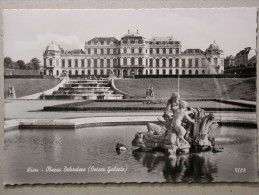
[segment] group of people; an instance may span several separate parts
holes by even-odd
[[[168,134],[177,133],[176,144],[179,145],[179,142],[182,141],[187,144],[188,142],[184,137],[186,133],[186,129],[182,126],[182,121],[184,117],[190,122],[194,124],[196,122],[187,115],[191,112],[186,111],[187,106],[187,102],[183,100],[181,100],[179,94],[173,92],[171,97],[167,102],[166,108],[164,114],[163,113],[163,117],[166,121],[170,121],[170,123],[167,128]],[[171,115],[171,111],[172,113],[174,115]],[[173,141],[174,140],[170,141],[173,142]]]

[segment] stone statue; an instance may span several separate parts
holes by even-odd
[[[175,155],[182,152],[188,153],[190,148],[196,151],[202,151],[210,149],[213,149],[213,138],[209,138],[209,133],[215,129],[218,125],[213,114],[211,113],[207,113],[203,110],[199,108],[192,108],[191,111],[186,111],[186,107],[187,103],[185,101],[179,100],[180,96],[176,93],[173,93],[170,99],[168,100],[164,115],[163,116],[164,121],[159,119],[159,124],[151,123],[147,123],[147,131],[143,132],[139,132],[135,134],[135,137],[132,142],[132,145],[138,147],[144,151],[151,151],[156,148],[162,148],[171,155]],[[170,111],[172,111],[174,115],[170,116]]]
[[[9,87],[7,93],[7,98],[10,99],[16,99],[16,95],[14,86],[9,85]]]

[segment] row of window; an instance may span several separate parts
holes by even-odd
[[[120,52],[120,50],[118,49],[109,49],[111,48],[103,49],[104,48],[99,49],[95,48],[96,49],[87,49],[87,53],[90,54],[119,54]],[[149,48],[149,53],[152,54],[179,54],[180,51],[179,48],[174,49],[170,48],[169,49],[163,48],[164,49],[156,48],[151,48],[150,50]],[[124,54],[131,53],[148,53],[148,49],[138,48],[123,48],[122,53],[126,53]]]
[[[145,58],[137,58],[131,57],[130,60],[130,64],[128,60],[130,58],[123,58],[123,65],[136,65],[137,62],[139,66],[140,65],[143,65],[143,59]],[[100,66],[103,67],[104,65],[104,61],[106,61],[106,66],[109,67],[110,67],[112,62],[113,66],[118,66],[117,59],[100,59]],[[200,66],[199,65],[199,59],[197,58],[193,58],[195,59],[188,59],[188,63],[189,67],[192,67],[193,65],[196,67]],[[160,59],[151,59],[153,58],[149,59],[149,66],[151,67],[155,67],[153,66],[159,67],[160,63]],[[181,59],[181,61],[182,67],[186,67],[186,63],[187,59]],[[74,59],[74,67],[78,67],[79,63],[79,59]],[[85,67],[85,59],[80,59],[81,63],[81,67]],[[67,67],[72,67],[72,59],[68,59],[68,65]],[[179,65],[179,58],[175,59],[175,66],[178,67]],[[169,61],[169,67],[172,67],[173,63],[173,59],[170,58]],[[62,59],[62,67],[66,67],[66,61],[65,59]],[[53,63],[54,59],[49,59],[49,65],[53,67]],[[94,67],[97,67],[97,59],[93,59],[93,63]],[[165,67],[166,65],[166,59],[162,59],[162,66]],[[88,66],[92,66],[90,65],[92,64],[91,59],[87,59],[87,62]],[[214,64],[217,65],[218,63],[218,59],[216,58],[214,58]],[[56,64],[57,66],[59,65],[59,61],[57,58],[57,62]],[[44,59],[44,65],[46,65],[46,59]],[[211,62],[211,58],[208,58],[208,61]],[[148,64],[148,59],[146,59],[146,64]],[[203,65],[205,64],[203,63],[202,63]]]
[[[151,42],[145,41],[145,45],[146,44],[155,45],[171,45],[175,44],[177,45],[181,43],[177,41],[173,42],[175,41],[149,41]],[[111,42],[103,41],[92,41],[87,43],[89,44],[87,45],[115,45],[113,44],[119,45],[119,41],[114,41],[116,42],[110,41]],[[139,39],[131,39],[133,40],[127,39],[125,39],[121,42],[124,44],[143,44],[144,42],[142,39],[138,40]]]

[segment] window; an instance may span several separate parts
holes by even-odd
[[[110,49],[108,47],[107,51],[107,54],[110,54]]]
[[[62,63],[62,67],[65,67],[65,60],[63,58]]]
[[[88,70],[88,75],[91,75],[91,70]]]
[[[101,49],[101,54],[104,54],[104,49]]]
[[[94,59],[94,67],[97,67],[97,59]]]
[[[217,58],[214,58],[214,65],[217,65]]]
[[[156,59],[156,67],[159,67],[159,59]]]
[[[169,59],[169,67],[172,67],[172,59]]]
[[[189,70],[189,75],[193,74],[192,73],[192,70]]]
[[[100,74],[103,75],[104,75],[104,71],[105,70],[101,69]]]
[[[153,67],[153,59],[150,59],[149,62],[150,67]]]
[[[78,75],[78,70],[76,70],[75,73],[75,75]]]
[[[156,51],[157,54],[159,54],[159,48],[157,48]]]
[[[82,75],[85,75],[85,71],[83,69],[82,71]]]
[[[166,49],[164,47],[163,51],[163,54],[166,54]]]
[[[182,70],[182,75],[185,75],[185,70]]]
[[[163,67],[166,67],[166,59],[162,59],[162,63]]]
[[[59,70],[57,70],[56,73],[56,75],[59,75]]]
[[[127,58],[124,58],[123,61],[123,65],[127,65]]]
[[[197,71],[196,69],[195,74],[198,75],[198,70]]]
[[[202,70],[202,74],[205,74],[205,70]]]
[[[104,59],[100,59],[100,67],[103,68],[104,66]]]
[[[156,72],[157,75],[159,75],[159,69],[157,69]]]
[[[94,75],[97,75],[97,69],[94,69]]]
[[[151,76],[153,74],[153,70],[151,68],[150,73]]]
[[[150,49],[150,54],[153,54],[153,49]]]
[[[70,58],[68,61],[68,67],[71,67],[71,63],[72,63]]]
[[[84,59],[81,59],[81,67],[84,67],[85,63],[84,64]]]
[[[138,58],[138,64],[141,65],[142,65],[142,58]]]
[[[113,48],[113,54],[116,54],[117,53],[115,48],[114,50]]]
[[[166,70],[164,68],[163,70],[163,75],[167,74],[166,73]]]
[[[78,67],[78,59],[76,59],[74,60],[75,64],[75,67]]]
[[[179,49],[177,47],[176,51],[176,54],[179,54]]]
[[[97,54],[97,49],[94,49],[94,54]]]
[[[89,48],[88,50],[88,54],[91,54],[91,50]]]
[[[116,66],[117,66],[117,59],[113,59],[113,65]]]
[[[134,48],[131,48],[131,53],[134,53]]]
[[[125,47],[124,49],[124,53],[127,53],[127,49]]]
[[[131,61],[131,65],[134,65],[135,64],[135,60],[132,56]]]
[[[170,48],[169,51],[170,54],[172,54],[172,48]]]
[[[107,59],[107,67],[110,67],[110,59]]]
[[[198,58],[195,58],[195,67],[198,67],[199,63],[199,62]]]
[[[52,65],[52,59],[49,59],[49,63],[51,67]]]
[[[178,67],[179,67],[179,59],[175,59],[175,66]]]
[[[70,69],[69,71],[69,75],[72,75],[72,71]]]
[[[142,53],[142,48],[139,48],[139,53]]]
[[[88,67],[92,66],[91,65],[91,61],[92,60],[88,59],[87,60]]]
[[[182,59],[182,67],[185,67],[185,59]]]
[[[189,67],[193,66],[192,65],[192,59],[188,59]]]
[[[172,75],[172,69],[170,69],[169,72],[170,75]]]
[[[44,66],[46,66],[46,59],[44,59]]]
[[[176,69],[176,75],[179,75],[179,71],[180,70]]]

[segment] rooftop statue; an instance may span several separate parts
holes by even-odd
[[[179,101],[180,97],[177,93],[173,93],[170,99],[168,100],[165,111],[161,119],[159,118],[158,124],[152,123],[147,123],[147,131],[143,132],[139,132],[135,134],[135,137],[132,142],[132,146],[139,147],[143,151],[151,151],[156,148],[161,148],[168,152],[169,154],[174,155],[184,152],[184,153],[188,153],[191,149],[195,151],[204,151],[209,150],[214,148],[214,139],[210,136],[210,132],[212,132],[218,125],[213,114],[211,113],[207,113],[203,110],[199,108],[191,108],[187,111],[187,104],[184,100],[180,100]]]

